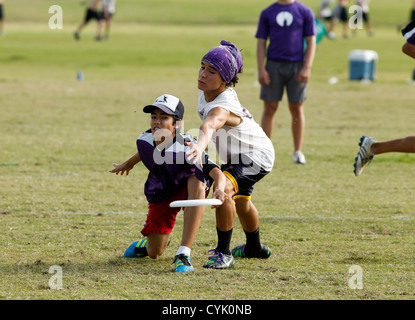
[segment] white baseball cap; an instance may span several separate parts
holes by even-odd
[[[145,106],[142,110],[146,113],[150,113],[153,112],[154,108],[158,108],[165,112],[167,114],[172,115],[181,120],[183,119],[184,113],[184,107],[180,99],[172,95],[168,94],[165,94],[158,97],[153,104]]]

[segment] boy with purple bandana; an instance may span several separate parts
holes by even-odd
[[[271,138],[273,123],[273,119],[283,95],[284,89],[286,87],[288,97],[289,107],[292,117],[292,128],[294,143],[293,161],[296,163],[305,164],[306,160],[301,150],[302,146],[305,127],[305,120],[303,108],[303,104],[306,97],[306,84],[310,76],[316,48],[315,18],[312,10],[300,2],[293,0],[279,0],[261,12],[256,36],[257,40],[257,57],[259,82],[262,86],[260,98],[264,101],[264,110],[261,125],[267,135]],[[266,52],[268,38],[270,43]],[[303,46],[305,38],[306,48]],[[263,64],[267,58],[266,66]]]
[[[234,43],[223,40],[218,47],[212,48],[203,56],[199,71],[198,86],[199,92],[198,113],[203,122],[200,128],[198,143],[186,143],[191,148],[187,151],[188,159],[202,164],[201,156],[211,140],[214,144],[222,164],[221,169],[226,177],[225,191],[228,198],[221,206],[216,209],[216,224],[218,239],[216,248],[209,251],[212,255],[204,268],[225,269],[233,267],[235,263],[234,257],[247,258],[259,258],[266,259],[270,257],[271,251],[269,247],[261,243],[259,225],[259,214],[251,199],[255,185],[273,170],[275,152],[271,141],[249,112],[240,102],[236,92],[232,87],[238,83],[238,74],[242,72],[243,62],[241,52]],[[233,226],[236,213],[246,236],[246,243],[230,249]]]

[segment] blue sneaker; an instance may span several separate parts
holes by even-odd
[[[194,271],[194,269],[190,261],[191,261],[190,257],[187,256],[183,254],[179,254],[181,255],[176,255],[173,263],[175,264],[175,272],[189,272]]]
[[[147,239],[143,239],[134,242],[128,247],[124,254],[124,257],[133,258],[143,257],[148,256],[148,254],[146,248],[147,243]]]

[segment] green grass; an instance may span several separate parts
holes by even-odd
[[[296,166],[291,163],[292,145],[289,113],[284,100],[277,114],[273,139],[277,160],[273,171],[255,187],[253,201],[259,210],[262,241],[272,247],[273,253],[269,260],[238,261],[234,269],[218,272],[201,268],[207,260],[207,251],[216,245],[214,212],[208,208],[192,252],[192,260],[196,270],[194,274],[178,275],[171,272],[173,257],[179,245],[183,221],[180,213],[167,252],[159,259],[125,260],[122,255],[126,247],[139,237],[147,206],[143,192],[146,170],[138,165],[127,178],[108,174],[114,162],[121,162],[135,152],[135,140],[140,133],[148,128],[149,119],[140,110],[163,92],[180,96],[185,106],[185,132],[199,128],[200,121],[196,114],[197,100],[197,73],[202,55],[224,38],[235,43],[244,51],[244,71],[236,88],[242,102],[259,121],[262,110],[256,79],[255,34],[258,13],[272,1],[209,1],[209,5],[198,1],[120,1],[110,41],[98,43],[94,42],[95,28],[93,23],[85,29],[79,43],[71,37],[85,10],[75,1],[7,1],[6,37],[0,37],[0,246],[0,299],[243,299],[263,300],[286,299],[413,299],[413,247],[415,240],[413,178],[415,159],[412,155],[392,154],[378,156],[358,179],[352,174],[359,136],[366,134],[385,140],[413,134],[413,86],[408,84],[415,62],[399,52],[404,40],[395,29],[409,14],[409,4],[379,0],[372,4],[375,37],[369,38],[360,30],[354,38],[332,42],[325,39],[319,45],[309,89],[306,107],[307,127],[304,149],[308,162],[306,166]],[[379,52],[378,80],[368,85],[348,81],[348,53],[354,49],[370,49]],[[60,3],[64,9],[64,30],[47,29],[49,5]],[[61,265],[63,273],[63,290],[49,288],[49,267]],[[363,268],[363,290],[351,289],[348,284],[352,264]],[[237,220],[231,245],[238,245],[245,239]],[[334,76],[340,80],[337,85],[328,85],[328,79]],[[78,82],[75,75],[83,70],[85,81]],[[316,9],[319,0],[304,2]]]

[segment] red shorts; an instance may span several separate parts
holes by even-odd
[[[176,221],[176,217],[181,208],[170,208],[169,206],[172,201],[181,200],[187,199],[187,188],[185,187],[169,199],[163,202],[159,203],[148,203],[149,208],[146,221],[144,227],[141,231],[143,236],[147,236],[150,234],[155,233],[170,234],[172,231]]]

